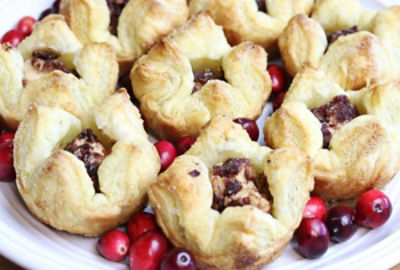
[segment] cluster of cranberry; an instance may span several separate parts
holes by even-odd
[[[300,254],[307,258],[312,259],[319,258],[327,251],[329,244],[329,239],[333,242],[338,243],[345,241],[355,234],[358,225],[373,229],[378,227],[385,223],[390,217],[392,210],[391,202],[385,194],[378,190],[369,190],[361,195],[356,203],[355,210],[349,206],[341,205],[334,206],[328,210],[324,200],[317,196],[312,196],[306,205],[301,223],[295,234],[295,239],[297,244],[297,248]]]
[[[281,105],[287,92],[285,89],[286,89],[289,80],[287,79],[288,77],[286,73],[282,67],[278,65],[274,64],[270,64],[269,66],[268,64],[267,70],[270,76],[272,84],[272,95],[274,99],[273,104],[273,110],[276,111]]]
[[[18,22],[15,29],[10,30],[4,34],[1,40],[1,44],[5,43],[9,43],[12,47],[17,47],[19,43],[32,33],[33,28],[33,24],[36,23],[36,19],[30,16],[26,16],[22,18],[18,21]],[[49,15],[54,13],[58,13],[61,0],[56,0],[51,7],[43,11],[40,16],[39,19],[40,20]]]
[[[15,29],[10,30],[4,34],[1,40],[1,43],[9,43],[12,47],[17,47],[19,43],[32,33],[33,25],[36,21],[33,17],[29,16],[26,16],[19,20],[19,21]]]
[[[107,259],[113,261],[120,261],[124,259],[129,255],[129,261],[130,269],[135,270],[195,270],[196,268],[193,256],[187,250],[180,248],[175,248],[169,249],[168,241],[158,228],[153,214],[142,212],[132,217],[127,226],[127,233],[116,229],[112,229],[101,236],[97,243],[97,248],[100,254]]]

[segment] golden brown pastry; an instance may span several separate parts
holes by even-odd
[[[400,50],[397,45],[400,38],[399,30],[400,18],[400,6],[391,7],[378,12],[362,7],[357,0],[332,0],[326,1],[322,0],[317,2],[312,19],[303,14],[297,15],[291,19],[278,41],[282,58],[289,73],[293,76],[299,71],[305,62],[322,67],[342,87],[347,90],[357,90],[375,83],[383,82],[400,77]]]
[[[315,5],[314,9],[312,13],[312,18],[319,22],[323,28],[327,33],[331,33],[352,27],[356,25],[361,30],[371,30],[371,24],[375,15],[377,14],[377,11],[372,9],[367,8],[362,5],[359,0],[318,0]]]
[[[75,0],[63,0],[60,7],[60,11],[66,18],[72,30],[83,44],[87,44],[91,42],[105,42],[111,45],[117,51],[118,57],[118,61],[123,64],[130,64],[149,49],[161,38],[167,34],[175,27],[185,22],[188,16],[188,8],[185,0]]]
[[[265,141],[267,145],[275,149],[282,147],[297,147],[311,156],[314,160],[315,186],[314,192],[323,196],[328,199],[346,199],[354,197],[371,188],[381,188],[391,180],[400,167],[400,140],[398,135],[400,131],[400,85],[397,80],[379,84],[375,84],[357,91],[345,91],[326,74],[322,69],[307,66],[304,70],[297,74],[285,98],[281,108],[274,113],[266,122],[264,128]]]
[[[251,41],[264,47],[268,53],[273,54],[277,53],[277,46],[276,41],[291,17],[299,13],[309,14],[314,4],[314,0],[243,0],[239,1],[235,0],[189,0],[191,14],[194,14],[201,10],[205,10],[214,20],[218,24],[223,26],[226,35],[229,41],[232,45],[236,45],[244,41]]]
[[[94,236],[127,221],[133,212],[140,211],[146,202],[146,188],[156,180],[160,167],[159,156],[154,146],[149,142],[138,110],[131,104],[129,96],[124,89],[107,98],[85,115],[85,121],[80,120],[71,114],[59,108],[34,105],[29,111],[17,130],[14,146],[14,164],[17,176],[17,187],[28,208],[39,220],[57,229],[88,236]]]
[[[130,75],[134,94],[141,104],[141,111],[149,127],[162,138],[175,141],[184,136],[191,135],[197,135],[201,128],[213,117],[222,113],[232,119],[240,117],[255,119],[259,116],[266,101],[271,91],[271,80],[266,70],[267,62],[267,55],[262,48],[250,42],[245,42],[232,48],[227,42],[221,27],[216,25],[206,13],[200,13],[185,24],[177,29],[155,46],[135,63]]]
[[[115,53],[109,45],[102,43],[92,43],[83,47],[68,27],[61,15],[51,15],[35,25],[34,30],[30,36],[20,43],[17,50],[5,44],[0,47],[0,71],[2,75],[0,79],[0,113],[10,128],[16,128],[19,122],[28,110],[30,105],[34,103],[44,105],[60,107],[79,117],[92,106],[96,104],[115,91],[118,74],[118,66]]]
[[[150,201],[159,225],[174,246],[187,248],[195,257],[198,269],[259,269],[279,256],[291,238],[294,231],[300,222],[303,210],[313,186],[311,160],[307,155],[293,148],[287,148],[274,151],[251,140],[243,128],[226,117],[216,116],[202,132],[188,152],[177,158],[167,170],[159,176],[159,181],[151,185],[148,191]]]

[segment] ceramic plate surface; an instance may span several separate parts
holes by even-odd
[[[36,269],[127,269],[127,263],[112,263],[99,256],[96,250],[96,239],[85,238],[54,230],[36,220],[29,212],[18,194],[15,183],[0,183],[0,254],[6,257],[25,268]],[[358,229],[355,235],[348,241],[341,244],[332,244],[327,252],[322,258],[315,260],[307,260],[298,255],[294,249],[292,243],[288,245],[283,255],[264,269],[344,269],[386,269],[400,262],[400,199],[395,195],[400,194],[400,173],[395,178],[385,189],[386,194],[391,198],[393,205],[393,212],[391,217],[385,225],[375,230]],[[0,0],[0,36],[10,29],[14,27],[18,19],[26,15],[37,17],[41,12],[52,4],[52,0]],[[400,4],[397,0],[362,1],[366,6],[378,9],[391,4]],[[257,122],[261,128],[265,120],[272,110],[270,103],[265,108],[262,116]],[[262,135],[258,141],[263,142]]]

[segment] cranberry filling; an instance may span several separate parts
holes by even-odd
[[[261,12],[267,13],[266,3],[265,0],[255,0],[258,7],[258,10]]]
[[[117,35],[117,28],[119,17],[123,9],[129,0],[107,0],[107,4],[110,12],[110,23],[109,30],[113,35]]]
[[[32,52],[31,64],[36,70],[44,72],[50,72],[54,70],[60,70],[66,73],[72,73],[72,71],[67,68],[63,62],[57,59],[61,55],[57,52],[56,52],[49,50],[36,50]]]
[[[351,27],[347,29],[346,29],[331,33],[327,38],[328,39],[328,43],[330,44],[337,40],[339,37],[349,35],[360,31],[356,25]]]
[[[211,181],[214,193],[212,207],[214,209],[221,212],[227,207],[232,206],[252,205],[260,209],[265,212],[270,212],[270,204],[268,200],[261,195],[259,190],[257,187],[258,183],[262,182],[265,188],[266,183],[265,178],[258,181],[256,172],[252,167],[250,160],[245,158],[232,158],[227,160],[222,165],[215,165],[212,172]]]
[[[352,104],[350,102],[347,96],[343,95],[340,95],[333,98],[331,102],[320,107],[310,110],[321,123],[321,129],[323,136],[323,148],[328,148],[331,138],[336,131],[344,125],[359,115],[357,108]]]
[[[221,68],[221,76],[218,76],[213,70],[209,69],[205,69],[204,71],[194,72],[194,84],[195,82],[192,92],[192,94],[198,91],[210,80],[214,80],[218,79],[220,80],[224,80],[223,71]]]
[[[70,152],[83,162],[89,176],[92,180],[96,192],[100,192],[99,187],[97,170],[103,161],[109,153],[109,152],[99,141],[96,136],[91,129],[86,129],[81,132],[76,138],[65,147],[65,150]]]

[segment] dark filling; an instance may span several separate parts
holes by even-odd
[[[328,39],[328,43],[330,44],[337,40],[339,37],[344,36],[358,32],[359,32],[359,30],[357,26],[353,26],[353,27],[339,31],[331,33],[327,38]]]
[[[255,0],[258,7],[258,10],[261,12],[267,13],[266,3],[265,0]]]
[[[39,17],[39,21],[46,17],[47,16],[51,14],[55,14],[59,13],[60,5],[61,0],[57,0],[53,2],[53,5],[49,8],[43,11]]]
[[[65,150],[70,152],[83,162],[89,176],[92,180],[96,192],[100,192],[97,172],[99,167],[109,152],[99,141],[91,129],[86,129],[81,132],[76,138],[65,147]]]
[[[195,169],[195,170],[190,171],[189,174],[189,175],[193,177],[197,177],[201,174],[200,173],[199,171]]]
[[[213,198],[212,208],[220,212],[222,212],[226,207],[235,206],[252,205],[266,212],[270,212],[270,204],[268,200],[263,197],[257,187],[258,183],[257,179],[257,175],[254,169],[252,168],[250,160],[245,158],[233,158],[226,160],[222,165],[215,165],[212,172],[211,181],[214,193]],[[263,182],[265,178],[258,182]],[[266,186],[266,182],[262,185]]]
[[[347,96],[343,95],[340,95],[333,98],[331,102],[320,107],[310,110],[321,123],[321,129],[323,136],[323,148],[328,148],[331,139],[335,131],[336,131],[344,125],[359,115],[359,113],[355,105],[351,104]]]
[[[218,76],[213,70],[209,69],[205,69],[204,71],[194,72],[194,86],[192,92],[192,94],[198,91],[210,80],[214,80],[218,79],[220,80],[224,80],[224,76]],[[222,68],[221,70],[221,74],[223,74]]]
[[[50,72],[54,70],[58,70],[62,71],[66,73],[72,73],[72,71],[67,68],[63,62],[57,59],[61,55],[57,52],[56,52],[49,50],[37,50],[32,52],[31,64],[36,70],[44,72]]]
[[[109,30],[113,35],[117,35],[117,28],[119,17],[123,9],[129,0],[107,0],[107,4],[110,12],[110,21]]]

